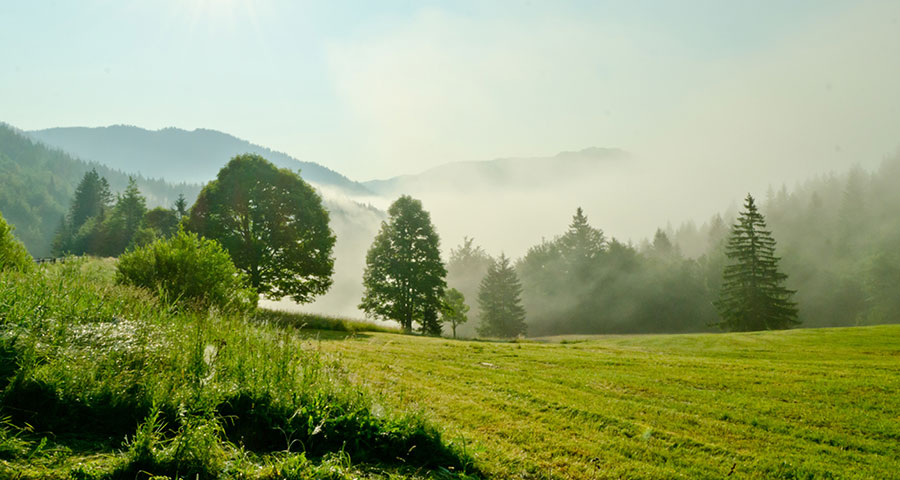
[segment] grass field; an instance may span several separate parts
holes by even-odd
[[[0,272],[0,478],[33,478],[113,480],[142,478],[244,479],[559,478],[838,478],[887,479],[900,477],[900,325],[737,334],[660,335],[550,338],[514,343],[451,340],[398,334],[382,327],[336,318],[262,311],[247,315],[181,310],[143,290],[112,284],[111,262],[87,260],[43,267],[32,273]]]
[[[0,271],[0,479],[146,480],[150,478],[270,480],[420,478],[465,479],[475,472],[467,456],[418,415],[389,408],[349,380],[345,367],[319,352],[296,331],[305,324],[337,329],[345,333],[379,328],[355,322],[263,311],[254,313],[198,311],[163,302],[145,290],[113,284],[110,261],[73,260],[27,272]]]
[[[393,405],[423,409],[434,422],[443,426],[445,438],[466,439],[468,451],[488,476],[511,478],[759,478],[798,479],[839,478],[879,479],[900,478],[900,326],[867,327],[733,334],[659,335],[545,339],[541,342],[505,343],[460,341],[376,333],[318,333],[321,350],[336,353],[348,367],[354,381],[382,394]]]

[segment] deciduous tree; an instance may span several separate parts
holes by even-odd
[[[441,311],[442,319],[442,323],[449,324],[451,327],[453,338],[457,338],[456,330],[457,326],[465,323],[469,320],[467,314],[471,308],[465,302],[464,294],[454,288],[450,288],[445,291],[443,305]]]
[[[446,270],[440,257],[439,238],[431,222],[429,213],[424,210],[420,201],[407,196],[402,196],[389,207],[389,220],[382,223],[381,228],[367,254],[365,271],[363,280],[365,291],[359,307],[370,315],[399,322],[405,331],[411,331],[413,322],[429,323],[440,309],[445,287]]]
[[[298,175],[286,169],[279,169],[259,155],[247,154],[234,157],[218,174],[216,179],[205,186],[191,209],[187,227],[191,230],[221,243],[230,254],[236,266],[246,273],[253,288],[270,298],[276,299],[288,296],[298,303],[310,302],[314,296],[325,293],[331,285],[334,262],[332,255],[335,237],[329,225],[329,217],[317,192]]]

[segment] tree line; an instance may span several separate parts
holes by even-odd
[[[808,269],[822,268],[823,262],[800,262],[795,244],[802,235],[784,226],[798,223],[809,231],[823,231],[810,214],[800,216],[787,206],[808,200],[806,211],[821,214],[825,206],[838,205],[829,234],[808,239],[822,250],[849,254],[863,279],[849,278],[858,288],[840,292],[846,299],[861,291],[856,320],[890,320],[890,308],[898,297],[893,287],[898,270],[891,241],[899,237],[896,222],[876,199],[893,195],[889,178],[900,178],[900,160],[886,163],[879,176],[852,172],[843,178],[815,182],[793,194],[770,193],[766,202],[767,216],[750,195],[730,227],[719,215],[701,229],[657,230],[652,240],[636,245],[609,238],[578,207],[567,230],[553,239],[539,242],[518,259],[490,256],[469,237],[451,251],[446,265],[441,258],[439,236],[421,202],[405,195],[394,202],[368,252],[363,280],[365,291],[359,307],[373,317],[398,321],[405,330],[435,335],[444,333],[500,337],[578,333],[681,332],[715,329],[752,330],[807,324],[808,285],[797,281],[798,264]],[[272,298],[287,296],[304,303],[327,291],[332,281],[334,236],[318,194],[295,173],[275,167],[260,156],[246,155],[234,157],[202,191],[190,210],[182,198],[170,209],[148,210],[133,180],[119,195],[110,195],[108,183],[93,170],[84,175],[57,239],[59,250],[111,256],[172,235],[181,228],[221,244],[254,291]],[[701,255],[689,255],[688,232],[708,245]],[[820,196],[822,184],[840,193],[838,203]],[[882,221],[878,235],[871,235],[872,220]],[[774,237],[786,237],[787,248],[776,246]],[[777,253],[789,252],[782,262]]]

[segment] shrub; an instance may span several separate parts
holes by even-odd
[[[21,242],[16,239],[12,232],[13,228],[11,228],[0,214],[0,270],[13,269],[23,271],[30,270],[33,265],[33,260]]]
[[[116,279],[117,283],[139,286],[158,292],[164,299],[180,305],[203,309],[215,307],[225,310],[244,310],[256,307],[257,293],[247,287],[245,276],[236,269],[229,255],[218,242],[200,237],[196,234],[180,231],[170,239],[159,239],[120,256],[117,265]]]

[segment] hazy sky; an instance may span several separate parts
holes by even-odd
[[[218,129],[306,160],[320,162],[358,181],[415,172],[446,161],[545,155],[592,146],[625,148],[665,168],[750,172],[747,162],[785,170],[787,179],[856,162],[872,165],[900,144],[900,1],[584,1],[323,2],[226,0],[87,0],[71,1],[0,1],[0,120],[24,129],[130,124],[153,129],[169,126]]]

